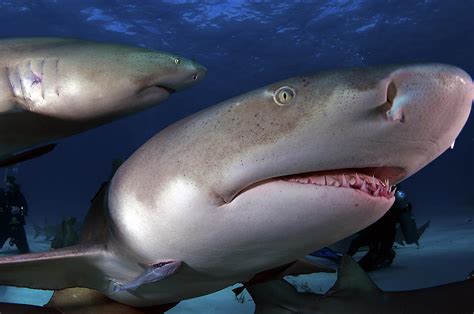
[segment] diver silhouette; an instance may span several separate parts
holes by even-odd
[[[21,192],[20,187],[16,182],[16,178],[10,175],[6,177],[5,188],[0,189],[0,249],[8,238],[10,246],[16,245],[20,253],[28,253],[30,250],[24,228],[26,222],[25,218],[28,213],[28,206],[25,198]]]
[[[358,233],[358,237],[353,240],[347,252],[348,255],[354,255],[360,247],[368,245],[369,249],[366,255],[361,258],[358,262],[361,267],[366,271],[370,271],[389,266],[393,263],[396,253],[393,247],[395,240],[397,223],[400,223],[400,228],[407,244],[418,243],[418,234],[415,220],[412,214],[412,206],[408,199],[406,193],[401,188],[400,184],[398,184],[394,203],[384,216],[374,223]]]

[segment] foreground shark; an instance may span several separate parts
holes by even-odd
[[[472,79],[459,68],[441,64],[421,64],[332,71],[284,80],[231,99],[190,116],[162,130],[136,151],[119,169],[102,193],[107,199],[107,207],[97,206],[86,219],[85,234],[80,245],[53,251],[0,258],[0,284],[54,290],[75,287],[95,289],[112,300],[135,307],[144,307],[173,303],[219,290],[237,282],[249,282],[255,275],[290,263],[310,252],[335,242],[369,225],[381,217],[394,202],[392,183],[397,183],[419,170],[446,150],[459,134],[468,117],[474,96]]]
[[[198,82],[205,76],[206,69],[197,63],[175,55],[135,47],[71,39],[51,38],[22,38],[0,40],[0,166],[6,166],[47,153],[55,147],[48,143],[111,121],[125,115],[139,111],[163,101],[174,91],[181,90]]]
[[[469,278],[464,281],[433,287],[408,291],[385,292],[378,288],[370,278],[350,256],[344,256],[337,280],[334,286],[324,295],[298,292],[296,288],[283,279],[268,282],[252,286],[247,288],[256,305],[255,314],[287,314],[296,313],[300,314],[319,313],[395,313],[451,313],[468,314],[474,312],[474,302],[472,295],[474,288],[474,278]]]

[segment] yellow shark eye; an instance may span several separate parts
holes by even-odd
[[[177,63],[177,65],[182,61],[178,58],[175,58],[174,61],[176,65]]]
[[[282,86],[276,90],[273,96],[274,101],[279,105],[281,106],[285,106],[290,104],[296,96],[296,92],[294,88],[290,86]]]

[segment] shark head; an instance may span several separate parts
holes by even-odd
[[[403,65],[333,71],[284,80],[234,98],[195,114],[168,127],[149,140],[121,166],[112,181],[109,192],[109,213],[113,236],[137,255],[150,260],[169,258],[182,261],[194,270],[212,277],[231,278],[239,281],[260,271],[284,264],[323,246],[328,245],[365,227],[377,220],[388,210],[394,201],[392,184],[402,181],[432,161],[448,148],[459,134],[468,117],[472,103],[472,80],[463,70],[452,66],[440,64]]]
[[[37,38],[3,42],[3,52],[9,59],[6,68],[10,91],[19,108],[48,117],[64,120],[91,121],[108,121],[116,117],[142,110],[166,99],[172,92],[184,89],[200,81],[206,75],[206,69],[195,62],[176,55],[142,48],[69,39]]]

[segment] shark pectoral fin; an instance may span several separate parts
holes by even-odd
[[[88,246],[84,245],[77,245],[71,247],[44,252],[24,254],[11,256],[5,256],[0,258],[0,285],[4,285],[40,289],[54,290],[72,287],[84,287],[98,289],[106,289],[104,280],[97,275],[101,273],[96,265],[104,264],[109,257],[103,245]]]
[[[134,279],[126,283],[121,284],[114,282],[113,292],[118,292],[126,290],[136,290],[141,286],[145,284],[157,282],[174,274],[181,268],[182,262],[180,261],[167,261],[161,262],[148,266],[143,273]]]
[[[337,293],[341,291],[354,291],[354,290],[366,292],[382,292],[382,290],[377,286],[363,269],[355,262],[353,258],[345,254],[342,259],[341,265],[338,274],[337,279],[334,285],[330,290],[330,293]]]
[[[70,288],[62,290],[55,291],[50,301],[45,305],[43,309],[51,309],[61,311],[57,313],[70,314],[80,314],[84,313],[93,314],[111,313],[118,314],[139,314],[152,313],[157,314],[164,313],[173,307],[178,303],[167,304],[156,306],[135,308],[115,301],[107,297],[96,290],[84,288]]]
[[[42,146],[38,147],[12,155],[4,159],[0,160],[0,167],[6,167],[31,159],[39,157],[52,151],[57,145],[58,144],[49,144]]]

